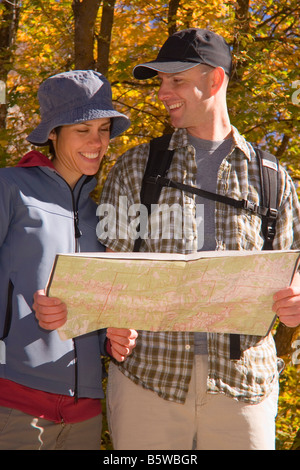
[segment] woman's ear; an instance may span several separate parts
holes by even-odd
[[[50,133],[49,135],[49,139],[53,141],[56,140],[57,136],[57,134],[54,128]]]

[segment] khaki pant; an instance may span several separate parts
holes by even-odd
[[[28,415],[17,410],[3,407],[0,407],[0,450],[100,450],[102,425],[102,414],[96,417],[79,423],[71,424],[57,424],[47,420]]]
[[[274,450],[275,442],[275,419],[277,412],[278,386],[262,403],[255,405],[249,405],[232,399],[221,394],[206,394],[207,363],[207,356],[196,356],[194,368],[187,399],[184,405],[164,400],[154,393],[135,384],[121,373],[114,364],[111,364],[108,377],[107,398],[109,425],[114,447],[117,450]]]

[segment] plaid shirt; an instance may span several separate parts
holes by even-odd
[[[208,333],[209,370],[206,389],[211,393],[221,393],[249,403],[258,403],[269,393],[278,377],[278,368],[275,344],[271,334],[265,337],[241,335],[240,339],[242,354],[240,360],[230,360],[229,334],[216,334]],[[185,401],[190,381],[194,354],[194,334],[189,332],[156,332],[140,331],[137,345],[132,354],[119,366],[123,373],[137,384],[153,391],[163,398],[181,403]],[[222,162],[218,171],[217,192],[238,199],[243,198],[258,204],[260,197],[260,176],[254,150],[236,130],[232,127],[233,145],[229,154]],[[101,196],[100,204],[109,204],[119,209],[119,196],[126,196],[127,207],[140,203],[140,188],[149,152],[149,144],[143,144],[128,151],[118,159],[108,177]],[[218,250],[258,250],[262,248],[261,217],[221,203],[216,203],[216,242]],[[176,239],[174,227],[170,227],[171,234],[168,238],[150,238],[143,240],[140,251],[175,253],[189,253],[197,250],[197,232],[195,218],[195,197],[171,188],[163,188],[158,204],[179,204],[184,208],[183,231],[184,237]],[[297,195],[291,179],[284,169],[280,166],[279,200],[280,204],[276,235],[273,245],[274,249],[300,249],[300,214]],[[195,150],[188,142],[186,130],[179,129],[174,132],[169,145],[169,149],[176,149],[168,175],[171,179],[191,185],[196,185],[196,173]],[[125,235],[133,219],[119,215],[117,210],[115,214],[117,231],[99,236],[101,242],[114,251],[133,251],[134,238]],[[241,316],[244,308],[241,304]]]

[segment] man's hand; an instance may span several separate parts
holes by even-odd
[[[300,276],[297,272],[293,281],[290,286],[275,293],[273,298],[274,302],[273,306],[273,310],[277,315],[280,321],[288,327],[296,327],[300,325]]]
[[[117,328],[109,327],[107,330],[107,337],[110,341],[111,345],[111,354],[117,361],[122,362],[131,354],[136,345],[136,340],[139,334],[135,330],[129,329]]]
[[[34,293],[34,298],[33,309],[34,309],[36,317],[39,323],[39,326],[47,330],[54,330],[62,326],[66,322],[67,318],[67,308],[65,304],[59,299],[54,297],[47,297],[44,290],[40,290]]]

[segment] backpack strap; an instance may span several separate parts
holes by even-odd
[[[268,212],[262,220],[262,231],[264,238],[263,250],[272,250],[272,245],[276,230],[276,221],[278,209],[278,190],[279,168],[279,163],[276,157],[268,152],[256,148],[255,149],[260,170],[261,186],[261,191],[262,205],[268,208]]]
[[[161,191],[163,186],[158,184],[154,186],[151,180],[149,182],[149,177],[155,177],[160,176],[165,177],[170,167],[174,152],[174,150],[168,150],[169,143],[172,136],[168,134],[151,140],[148,160],[142,182],[140,197],[141,205],[144,205],[147,209],[147,219],[151,213],[151,204],[157,204],[160,196]],[[140,248],[143,233],[140,233],[140,237],[135,240],[133,251],[138,252]],[[142,220],[142,213],[140,213],[140,223],[138,229],[139,231],[142,226],[144,230],[147,224],[146,221]]]
[[[268,152],[255,148],[256,155],[258,162],[260,173],[261,199],[261,206],[267,208],[267,211],[262,218],[262,224],[261,228],[264,240],[264,244],[261,250],[273,250],[272,244],[276,231],[276,223],[278,207],[278,189],[279,167],[278,159],[273,155]],[[230,334],[230,359],[236,360],[240,359],[241,352],[240,341],[240,335],[236,334]]]

